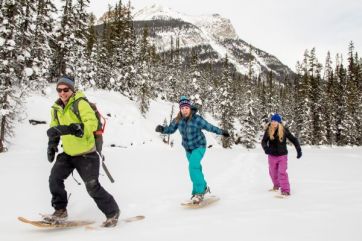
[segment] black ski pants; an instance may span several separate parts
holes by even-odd
[[[70,156],[65,153],[59,154],[53,167],[49,179],[49,185],[52,196],[52,200],[51,201],[52,205],[56,210],[66,208],[68,203],[67,194],[65,189],[64,180],[76,169],[85,184],[88,193],[93,199],[100,210],[104,213],[107,218],[114,216],[120,210],[112,195],[109,194],[100,184],[98,179],[99,177],[99,170],[100,164],[99,155],[95,152],[91,153],[79,156]]]

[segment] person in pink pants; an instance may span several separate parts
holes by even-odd
[[[272,116],[271,121],[268,125],[264,134],[261,144],[266,155],[268,155],[269,173],[273,183],[273,190],[276,191],[280,189],[282,195],[289,196],[291,192],[290,191],[290,186],[287,171],[288,158],[287,154],[288,154],[286,142],[286,139],[290,140],[294,145],[297,151],[297,158],[299,159],[302,155],[301,147],[297,138],[292,135],[289,131],[282,123],[282,117],[277,113]]]
[[[290,194],[290,186],[288,178],[287,169],[287,162],[288,158],[287,155],[277,156],[272,155],[268,155],[269,169],[269,173],[273,183],[273,190],[278,190],[280,186],[282,193]]]

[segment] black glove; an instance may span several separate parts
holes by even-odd
[[[155,130],[157,132],[163,133],[164,129],[164,127],[160,125],[158,125]]]
[[[82,137],[84,133],[83,132],[83,123],[73,123],[68,126],[66,125],[60,125],[52,127],[47,130],[47,133],[48,137],[53,138],[58,137],[62,135],[68,135],[70,134],[78,137]]]
[[[83,128],[84,127],[83,123],[73,123],[69,125],[70,133],[71,134],[77,137],[82,137],[84,135]]]
[[[231,136],[230,135],[228,131],[226,130],[222,130],[222,135],[227,138]]]
[[[301,158],[302,154],[302,152],[303,151],[299,150],[297,152],[297,159]]]
[[[47,154],[48,160],[49,162],[53,162],[55,155],[56,151],[57,153],[58,151],[57,145],[58,146],[60,141],[60,137],[56,137],[54,138],[49,138],[48,143]]]
[[[51,164],[53,162],[55,157],[55,153],[59,151],[58,150],[57,146],[48,146],[47,153],[48,160]]]
[[[266,155],[269,155],[270,153],[270,149],[268,148],[267,147],[264,151]]]

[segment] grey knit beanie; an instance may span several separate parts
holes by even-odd
[[[55,86],[59,87],[57,86],[61,84],[67,85],[73,92],[75,92],[74,89],[75,89],[74,87],[75,83],[74,80],[69,77],[64,76],[62,77],[57,81],[57,85]]]

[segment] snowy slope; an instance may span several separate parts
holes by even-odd
[[[147,119],[141,117],[136,104],[114,92],[96,91],[86,91],[87,96],[92,100],[97,100],[97,104],[104,114],[109,114],[105,140],[106,162],[116,182],[112,185],[103,172],[100,178],[101,183],[117,200],[122,211],[122,217],[144,214],[146,219],[137,223],[124,224],[112,229],[103,229],[87,230],[83,228],[64,230],[40,230],[18,222],[15,217],[22,215],[31,218],[39,218],[38,213],[48,213],[52,212],[48,187],[48,177],[52,165],[46,159],[46,125],[29,125],[28,119],[48,120],[50,106],[56,97],[55,91],[49,91],[47,96],[33,96],[28,100],[26,112],[27,119],[16,127],[16,135],[9,145],[9,151],[0,155],[0,181],[2,189],[0,211],[0,240],[25,240],[29,241],[56,240],[82,240],[86,241],[113,240],[141,241],[184,240],[293,240],[338,241],[342,240],[357,241],[361,240],[362,234],[360,227],[362,220],[362,175],[361,148],[303,147],[303,158],[297,161],[295,149],[289,146],[289,173],[292,191],[290,199],[282,200],[274,198],[274,194],[267,191],[271,186],[268,174],[266,157],[259,147],[249,151],[240,147],[224,150],[218,144],[217,137],[213,134],[207,134],[208,143],[213,145],[206,153],[203,163],[204,173],[213,193],[222,198],[218,203],[205,209],[195,210],[184,209],[178,204],[190,197],[191,184],[189,180],[185,155],[181,147],[179,134],[172,135],[176,145],[172,148],[163,144],[154,129],[156,124],[162,123],[169,114],[172,104],[160,101],[152,103]],[[92,219],[99,225],[105,219],[86,192],[84,185],[78,185],[70,176],[66,182],[67,191],[71,194],[68,207],[70,219]],[[112,148],[109,144],[117,144],[119,148]],[[74,173],[74,177],[80,182],[78,174]],[[217,124],[214,120],[208,118],[212,123]]]

